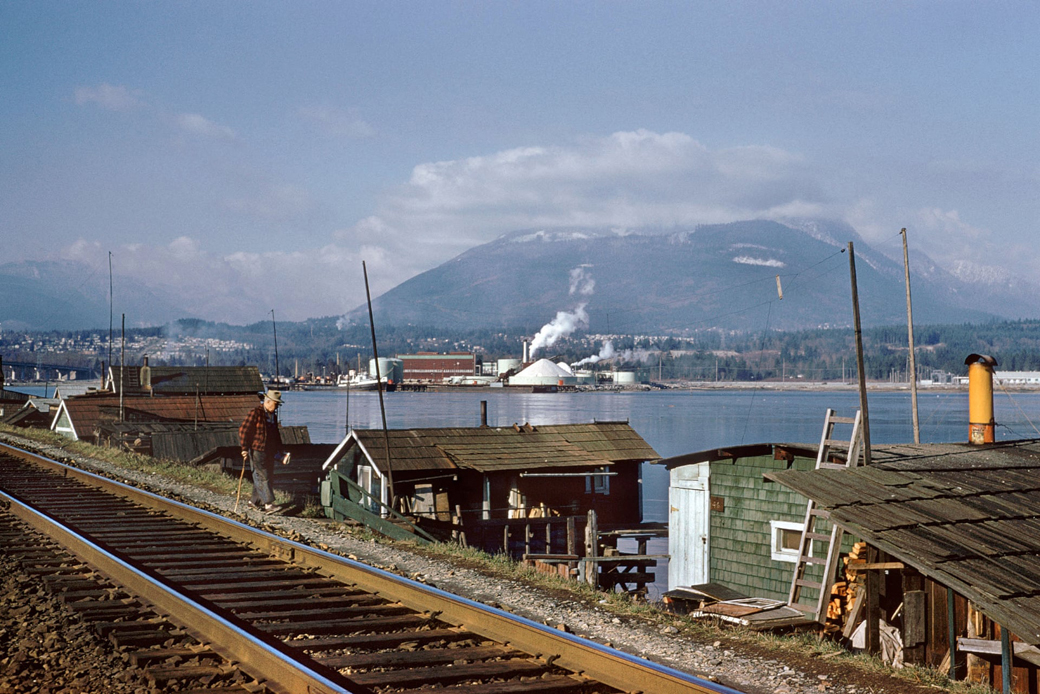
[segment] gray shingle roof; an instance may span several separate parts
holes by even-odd
[[[916,444],[872,447],[873,466],[845,470],[785,471],[769,473],[765,476],[803,494],[832,511],[831,518],[847,530],[972,600],[988,615],[1027,642],[1040,645],[1040,439],[977,446],[962,444]]]

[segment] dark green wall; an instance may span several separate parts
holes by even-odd
[[[777,561],[771,558],[770,520],[804,522],[807,499],[781,485],[763,480],[763,473],[789,468],[785,460],[774,460],[772,454],[765,456],[710,462],[710,493],[712,497],[723,497],[724,512],[710,511],[710,581],[722,583],[755,597],[763,597],[786,601],[795,564],[791,562]],[[815,464],[815,459],[795,458],[792,469],[811,470]]]

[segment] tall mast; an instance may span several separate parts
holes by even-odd
[[[854,319],[857,364],[859,380],[859,390],[860,408],[862,416],[862,430],[864,465],[871,465],[871,457],[868,409],[866,386],[866,378],[862,340],[862,335],[859,306],[853,241],[848,243],[851,289]]]
[[[900,232],[902,236],[905,272],[908,327],[909,365],[912,406],[912,415],[914,442],[920,444],[920,433],[918,407],[915,350],[912,311],[910,275],[906,229],[902,228]]]

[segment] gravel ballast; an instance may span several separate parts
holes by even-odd
[[[351,534],[343,524],[325,520],[263,515],[253,510],[233,515],[234,495],[216,493],[150,473],[127,470],[109,463],[76,455],[75,464],[120,480],[270,529],[302,542],[422,581],[449,592],[479,601],[651,660],[753,694],[768,692],[799,694],[824,691],[840,694],[935,692],[935,688],[925,688],[878,671],[868,671],[827,653],[824,658],[765,646],[733,635],[724,629],[704,640],[689,637],[680,623],[613,613],[606,599],[587,601],[566,591],[544,589],[517,579],[490,576],[466,562],[426,556],[421,551],[364,539]],[[148,692],[130,673],[120,654],[103,642],[93,645],[52,637],[56,634],[80,634],[68,626],[68,610],[48,596],[26,575],[20,576],[6,557],[2,566],[4,595],[0,607],[0,691],[88,692],[93,691]],[[70,459],[67,450],[1,434],[0,439],[60,460]],[[39,686],[39,668],[30,661],[56,663],[50,669],[73,673],[46,689]],[[68,661],[72,653],[89,653],[87,668]],[[82,678],[100,676],[103,669],[112,682],[112,688]],[[84,628],[83,640],[91,636]]]

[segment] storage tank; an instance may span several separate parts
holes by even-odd
[[[616,385],[635,385],[637,381],[636,373],[629,371],[618,371],[613,373],[613,380]]]
[[[575,370],[574,374],[579,385],[596,385],[596,374],[589,370]]]
[[[386,379],[395,383],[401,383],[403,379],[403,361],[395,358],[379,358],[379,375],[381,379]],[[376,375],[376,359],[369,359],[369,375],[374,378]]]
[[[511,370],[516,371],[520,370],[522,363],[520,359],[510,358],[497,359],[497,374],[502,375]]]

